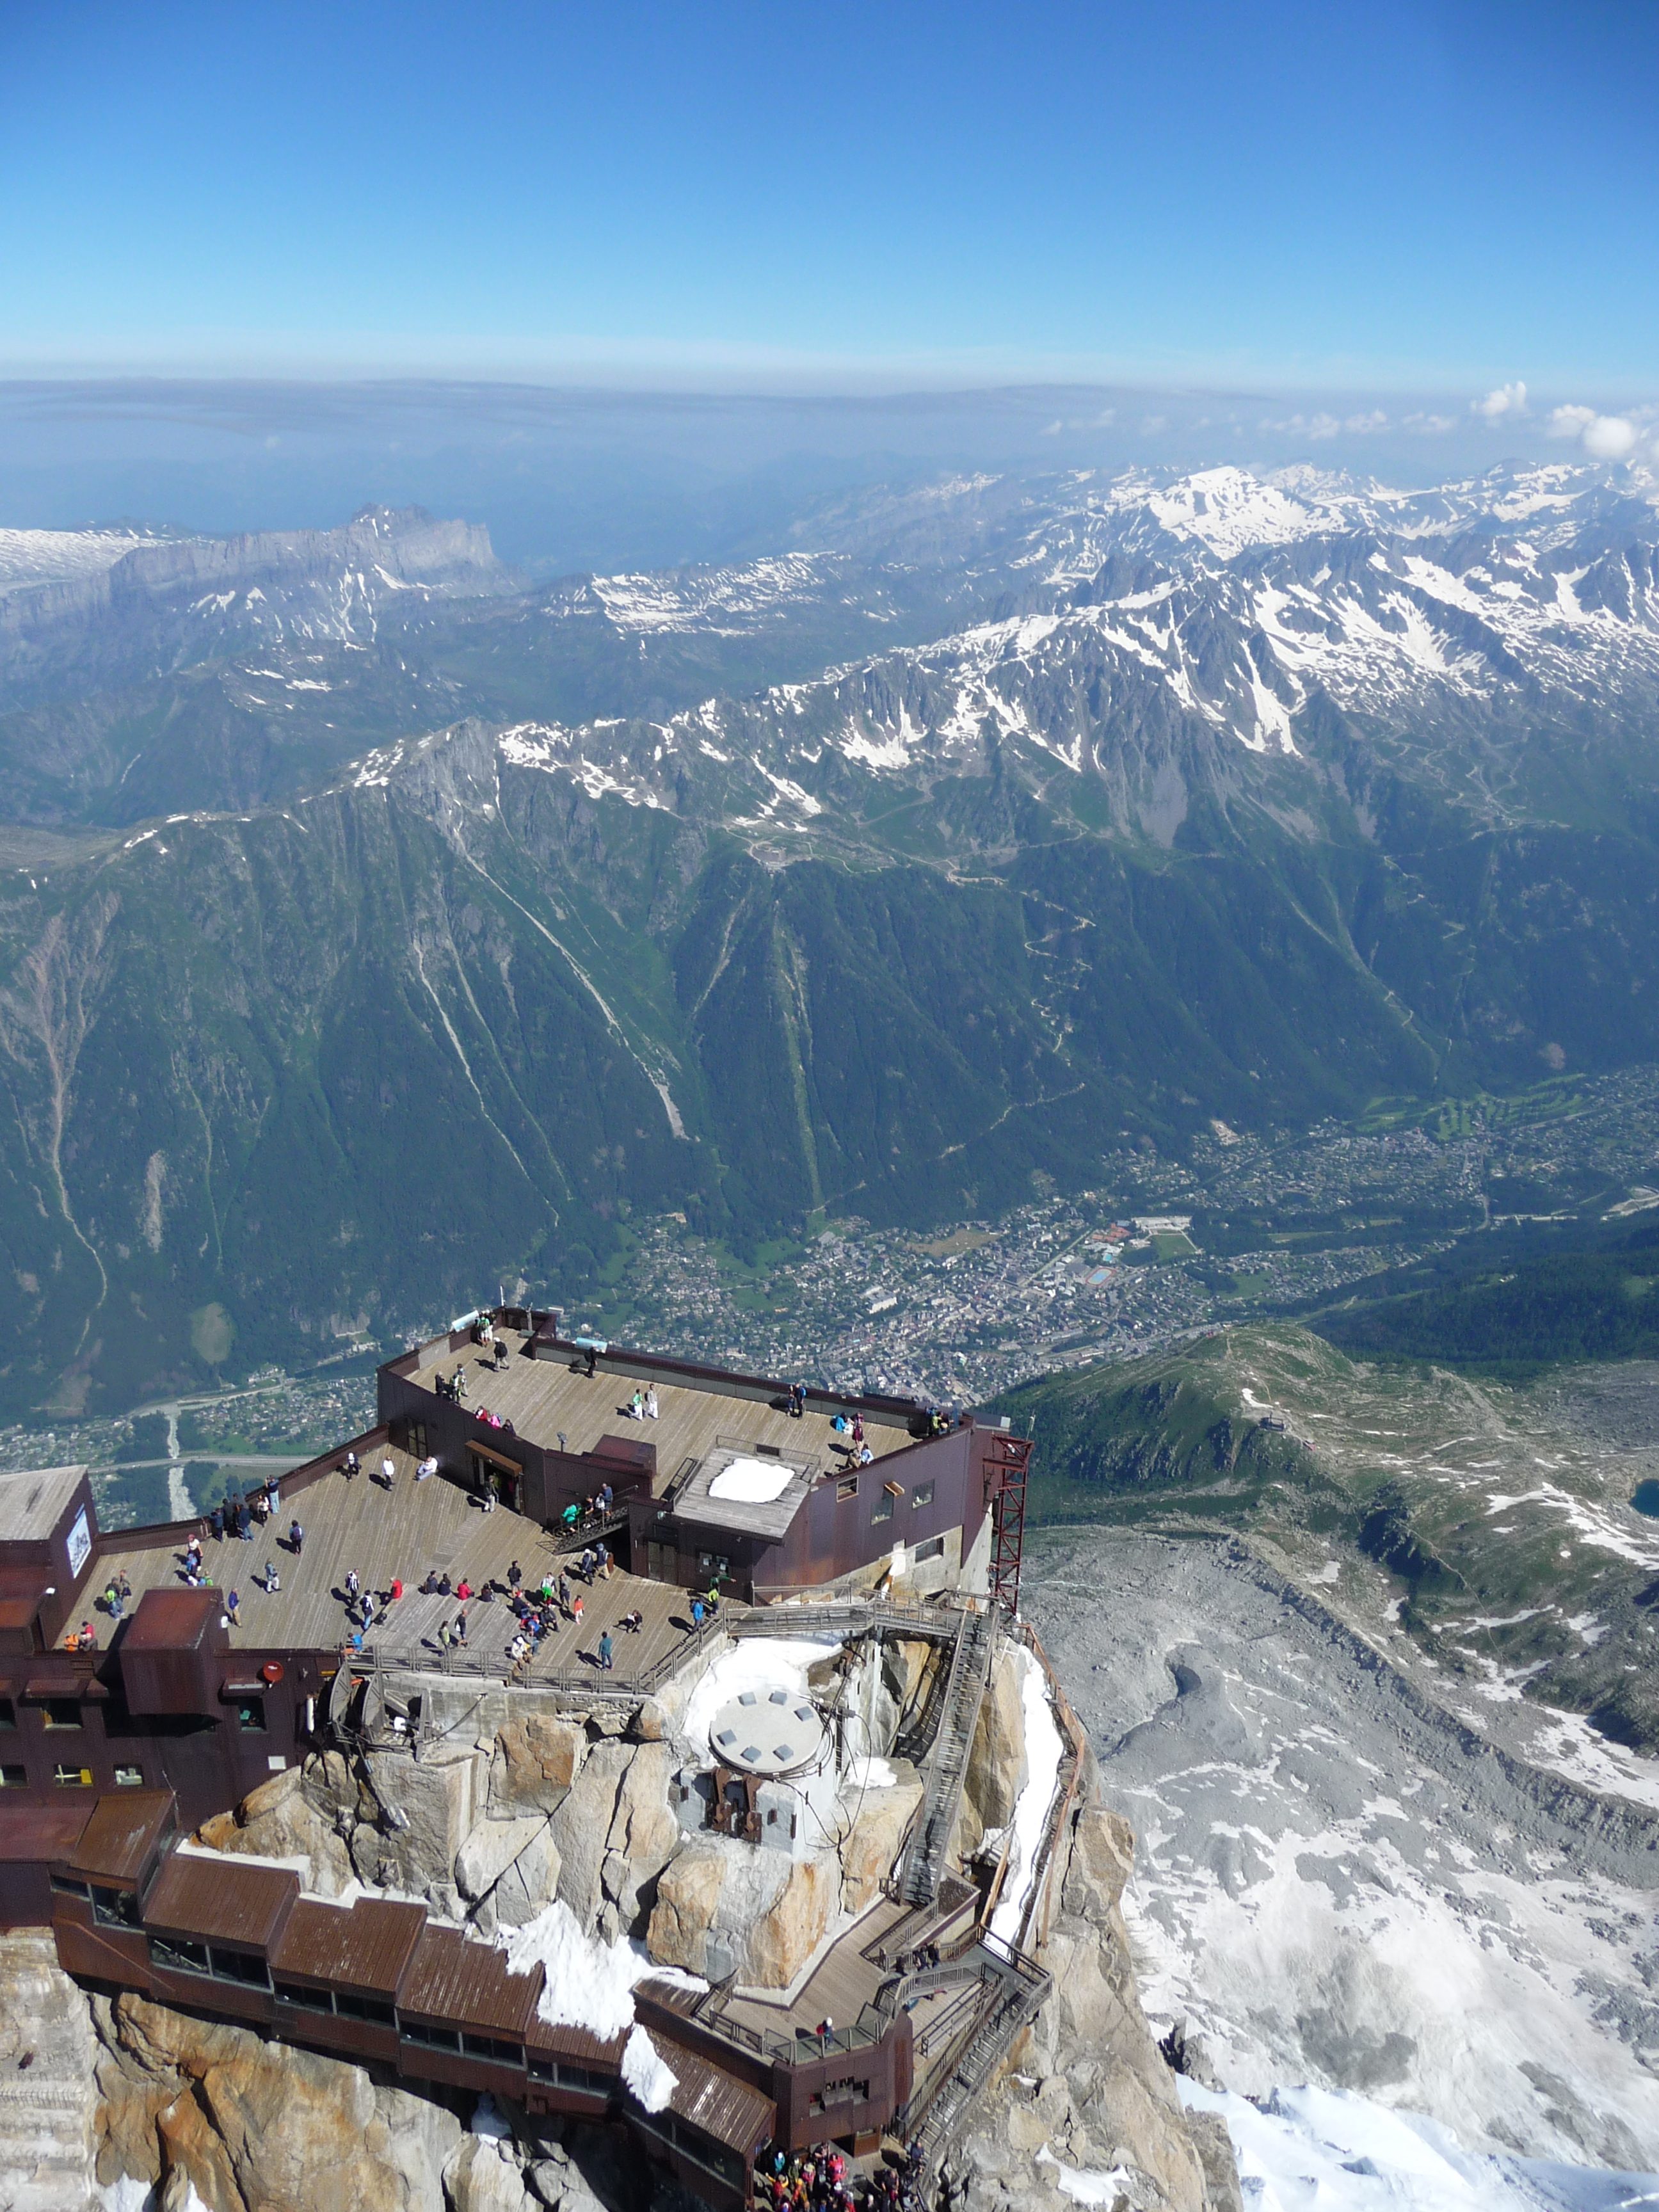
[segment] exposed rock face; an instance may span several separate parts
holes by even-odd
[[[1059,1905],[1042,1955],[1055,1984],[1048,2001],[1016,2051],[1016,2061],[976,2107],[981,2118],[946,2163],[947,2179],[973,2212],[1018,2204],[1066,2205],[1043,2154],[1095,2174],[1123,2169],[1122,2200],[1147,2212],[1237,2212],[1237,2183],[1229,2147],[1206,2130],[1201,2146],[1141,2013],[1119,1899],[1133,1863],[1133,1838],[1127,1824],[1101,1801],[1097,1769],[1087,1759],[1063,1862],[1054,1872]]]
[[[836,1856],[826,1855],[793,1862],[775,1904],[755,1923],[749,1937],[747,1979],[757,1987],[783,1988],[792,1983],[823,1938],[841,1899],[841,1868]]]
[[[58,1966],[55,1944],[45,1930],[24,1929],[0,1934],[0,2205],[5,2212],[73,2212],[88,2202],[92,2184],[95,2045],[85,1997]]]
[[[657,1887],[647,1941],[653,1959],[716,1978],[736,1970],[741,1980],[761,1984],[754,1950],[760,1929],[778,1906],[793,1869],[784,1856],[712,1834],[693,1837],[664,1869]],[[769,1930],[766,1939],[774,1972],[799,1938],[790,1934],[808,1903],[817,1911],[816,1892],[811,1901],[803,1893]]]
[[[965,1776],[960,1849],[970,1851],[985,1831],[1006,1827],[1027,1775],[1020,1678],[1011,1650],[999,1652],[983,1702]]]
[[[874,1901],[883,1881],[892,1872],[924,1794],[923,1785],[919,1782],[867,1790],[841,1850],[842,1910],[851,1913],[860,1912]]]
[[[353,1877],[353,1863],[339,1826],[339,1783],[343,1778],[344,1762],[335,1757],[333,1772],[319,1772],[316,1793],[307,1789],[306,1771],[292,1767],[252,1791],[234,1814],[222,1814],[203,1825],[200,1840],[222,1851],[283,1857],[303,1856],[312,1869],[306,1886],[325,1896],[336,1896]]]
[[[557,1811],[568,1796],[587,1748],[587,1735],[579,1722],[553,1717],[534,1717],[509,1721],[495,1735],[489,1778],[489,1810],[513,1813],[535,1809],[550,1814]]]
[[[319,2203],[382,2208],[387,2212],[444,2212],[443,2169],[461,2140],[460,2123],[444,2106],[425,2097],[375,2086],[362,2069],[276,2043],[236,2027],[210,2025],[126,1994],[91,2002],[101,2046],[97,2063],[97,2175],[106,2184],[125,2175],[157,2185],[164,2212],[181,2212],[191,2189],[209,2212],[315,2212]]]

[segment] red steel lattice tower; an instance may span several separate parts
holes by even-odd
[[[1018,1614],[1029,1463],[1032,1441],[1000,1430],[990,1432],[986,1461],[987,1486],[992,1489],[991,1504],[993,1526],[989,1580],[992,1600],[1012,1617]]]

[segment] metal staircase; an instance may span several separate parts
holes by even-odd
[[[962,1614],[927,1774],[924,1799],[899,1875],[898,1893],[909,1905],[927,1905],[937,1895],[950,1835],[954,1826],[975,1729],[989,1674],[995,1642],[995,1619],[988,1613],[969,1609]]]
[[[905,2142],[917,2145],[925,2168],[933,2170],[967,2108],[1007,2054],[1018,2032],[1036,2014],[1050,1990],[1051,1978],[1021,1954],[982,1937],[974,1948],[980,1978],[979,1999],[951,2056],[933,2073],[926,2086],[896,2118],[895,2130]]]

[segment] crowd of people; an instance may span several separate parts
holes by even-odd
[[[854,2172],[845,2154],[832,2142],[792,2153],[779,2151],[757,2163],[756,2199],[759,2212],[927,2212],[927,2198],[920,2148],[913,2144],[899,2166],[884,2161],[866,2175]]]

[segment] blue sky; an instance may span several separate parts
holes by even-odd
[[[1559,398],[1606,403],[1650,392],[1659,349],[1659,133],[1653,115],[1659,12],[1650,6],[1445,4],[841,4],[360,5],[0,3],[0,368],[470,373],[816,385],[1121,376],[1270,387],[1480,390],[1518,378]]]

